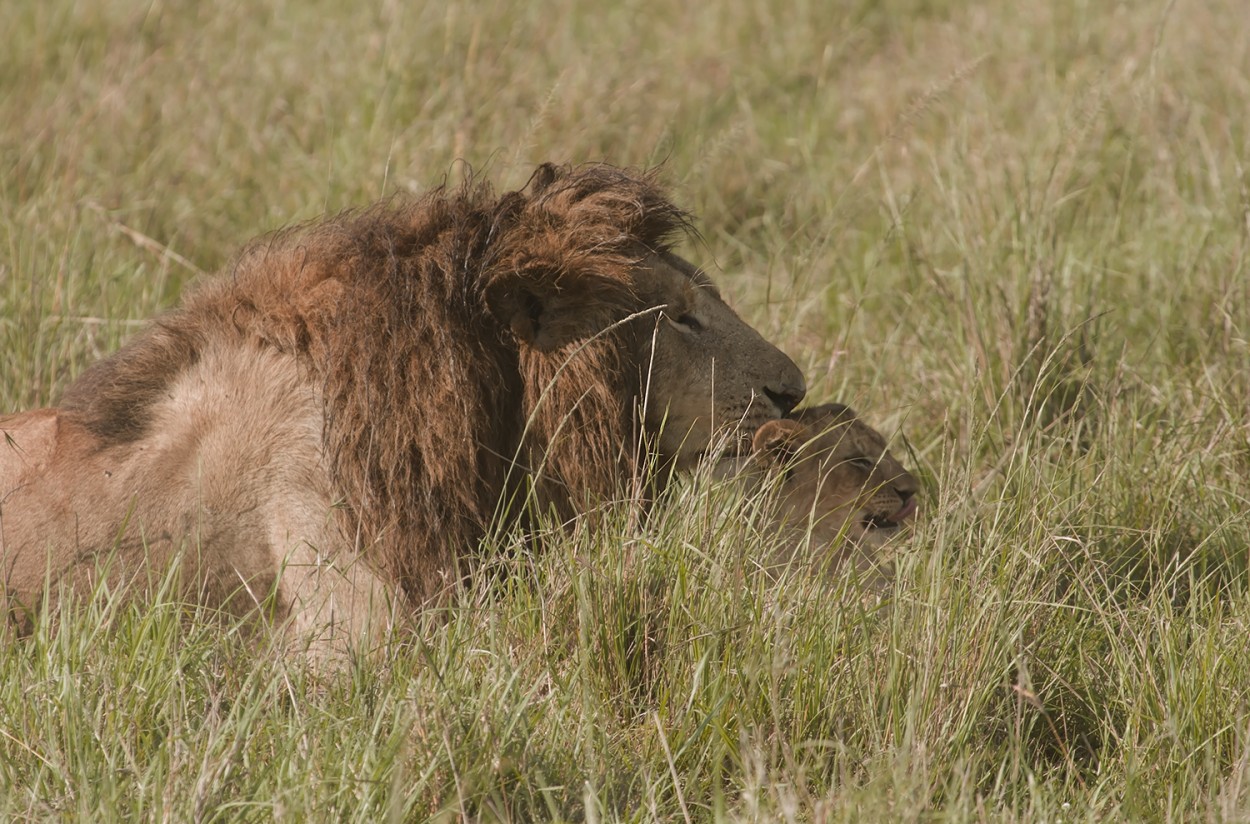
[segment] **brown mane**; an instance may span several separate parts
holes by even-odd
[[[63,414],[95,435],[101,450],[135,441],[146,435],[154,401],[211,346],[272,348],[294,356],[319,392],[324,408],[323,443],[345,533],[357,535],[374,563],[416,603],[428,599],[463,548],[482,536],[506,491],[524,492],[529,479],[508,475],[512,463],[540,472],[539,503],[570,514],[590,500],[607,498],[636,467],[636,404],[642,378],[628,356],[638,324],[614,324],[643,307],[630,288],[640,249],[662,252],[672,237],[686,229],[686,217],[658,189],[652,176],[597,165],[575,169],[541,166],[524,191],[495,196],[487,184],[470,182],[413,200],[401,198],[272,235],[248,245],[222,277],[209,282],[117,354],[86,371],[63,398]],[[545,348],[543,341],[568,339],[533,310],[506,304],[516,290],[491,289],[504,280],[551,292],[549,299],[578,306],[577,322],[605,332],[586,341]],[[511,330],[500,328],[499,317],[512,317]],[[538,344],[518,347],[521,336]]]
[[[382,639],[386,629],[456,584],[489,530],[538,513],[578,517],[625,493],[634,501],[661,485],[667,471],[695,467],[710,446],[731,437],[741,450],[760,427],[787,414],[806,392],[798,366],[736,315],[699,269],[666,249],[668,241],[687,228],[685,216],[660,191],[651,175],[604,167],[543,167],[523,190],[498,196],[474,181],[416,199],[400,198],[277,233],[248,245],[232,263],[113,356],[88,369],[68,390],[60,407],[0,417],[0,613],[19,629],[58,593],[106,578],[110,589],[142,589],[177,561],[183,593],[200,603],[246,615],[262,605],[293,649],[331,658]]]

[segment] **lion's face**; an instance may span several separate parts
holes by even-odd
[[[645,257],[638,279],[638,291],[648,306],[664,307],[649,319],[644,349],[638,362],[643,369],[644,427],[659,434],[659,452],[682,468],[691,466],[714,440],[729,432],[745,449],[752,434],[764,423],[781,418],[800,402],[806,391],[804,378],[795,363],[744,322],[727,305],[707,276],[689,263],[673,254]]]
[[[747,452],[750,436],[763,423],[784,416],[805,396],[805,381],[796,364],[735,315],[701,270],[668,251],[670,240],[686,231],[686,216],[653,187],[648,177],[634,178],[600,166],[573,172],[541,167],[525,193],[502,198],[491,228],[492,244],[480,285],[488,312],[519,345],[525,380],[557,387],[530,386],[551,398],[548,402],[580,407],[574,429],[582,438],[613,402],[642,406],[638,418],[656,456],[679,469],[690,468],[722,433],[736,433],[733,452]],[[596,388],[584,387],[578,369],[597,369]],[[557,409],[572,422],[571,408]],[[566,466],[560,472],[567,477],[574,469]]]
[[[617,272],[569,271],[575,264],[523,262],[540,273],[532,275],[519,267],[520,274],[498,279],[487,296],[493,310],[524,348],[562,364],[571,363],[589,342],[614,330],[613,339],[626,341],[621,369],[634,370],[643,426],[660,458],[680,469],[690,469],[711,444],[729,440],[730,452],[748,452],[752,434],[764,423],[782,417],[801,401],[806,391],[804,377],[794,362],[734,314],[704,273],[675,254],[651,252],[636,244],[626,253],[631,263]]]
[[[834,403],[801,410],[792,418],[767,423],[758,430],[754,439],[755,455],[767,466],[780,470],[776,516],[782,523],[803,530],[812,527],[812,546],[824,548],[843,538],[863,548],[876,548],[902,529],[916,511],[917,480],[888,452],[882,435],[858,419],[852,410]]]

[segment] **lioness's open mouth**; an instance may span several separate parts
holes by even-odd
[[[891,532],[896,531],[901,525],[897,522],[885,517],[876,515],[868,515],[861,520],[861,524],[865,530],[877,530]]]
[[[896,512],[888,516],[872,514],[866,514],[861,520],[861,525],[867,530],[873,530],[896,531],[908,519],[914,515],[918,507],[914,497],[908,499]]]

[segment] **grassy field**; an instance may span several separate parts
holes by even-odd
[[[735,307],[805,369],[812,401],[844,400],[891,434],[924,484],[922,518],[882,603],[860,599],[854,580],[767,579],[752,570],[763,545],[733,492],[707,483],[682,486],[641,531],[622,522],[549,537],[541,554],[511,551],[506,576],[485,569],[446,615],[428,615],[421,647],[328,681],[257,648],[245,629],[194,619],[174,603],[116,604],[100,593],[55,632],[0,647],[0,820],[1018,821],[1173,820],[1246,821],[1250,816],[1250,171],[1250,28],[1241,1],[977,3],[925,0],[669,4],[657,2],[438,3],[216,2],[49,0],[0,4],[0,259],[0,411],[53,403],[66,383],[253,235],[323,213],[459,178],[464,164],[511,188],[541,160],[658,164],[703,236],[683,252],[708,266]]]

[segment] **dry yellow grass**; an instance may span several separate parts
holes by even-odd
[[[540,558],[513,547],[505,575],[483,574],[447,621],[431,620],[427,647],[333,685],[312,683],[210,621],[182,621],[175,607],[112,607],[102,598],[66,631],[0,649],[0,817],[109,819],[674,820],[1243,820],[1250,808],[1250,653],[1246,569],[1250,538],[1250,177],[1250,29],[1236,0],[958,4],[947,0],[669,4],[532,3],[364,4],[56,1],[0,4],[0,318],[0,410],[50,403],[69,379],[254,234],[401,190],[419,190],[471,167],[513,187],[541,160],[661,164],[704,236],[687,254],[710,265],[729,298],[808,372],[812,400],[844,400],[885,431],[902,430],[926,487],[924,515],[887,607],[866,613],[850,589],[825,592],[798,578],[771,585],[752,575],[751,505],[707,486],[682,490],[646,527],[552,537]]]

